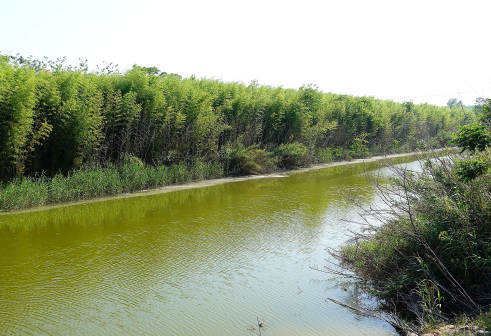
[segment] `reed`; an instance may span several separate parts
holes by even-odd
[[[181,163],[168,166],[159,166],[141,165],[134,163],[128,163],[119,167],[110,164],[105,166],[95,165],[84,165],[80,169],[71,171],[65,176],[59,172],[52,179],[44,176],[16,178],[0,187],[0,210],[11,210],[62,202],[77,201],[129,192],[161,187],[173,184],[217,178],[224,176],[223,165],[217,162],[213,163],[208,163],[196,161],[186,165]]]

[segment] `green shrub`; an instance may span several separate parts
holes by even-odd
[[[274,156],[277,158],[277,162],[280,167],[291,168],[297,167],[302,165],[306,163],[306,159],[305,157],[308,150],[303,144],[297,142],[290,144],[283,144],[277,147],[273,152]]]
[[[222,155],[223,160],[225,160],[226,169],[229,174],[236,175],[258,174],[271,171],[274,167],[274,158],[264,149],[260,149],[258,145],[254,145],[247,147],[244,146],[242,142],[242,138],[240,138],[234,147],[230,146],[226,147]]]
[[[315,156],[317,161],[321,163],[330,163],[334,161],[334,156],[331,148],[317,148],[316,151]]]
[[[15,179],[0,188],[0,210],[5,209],[17,209],[34,206],[42,205],[48,203],[48,184],[47,179],[43,176],[37,178],[24,177]]]
[[[488,163],[478,159],[470,159],[472,160],[457,161],[455,169],[456,169],[455,173],[458,177],[460,181],[467,182],[472,180],[483,174],[488,171],[489,167]]]
[[[483,151],[491,142],[491,132],[487,131],[488,127],[482,123],[477,123],[470,125],[465,125],[459,128],[459,132],[450,143],[455,144],[461,147],[463,151],[467,150],[472,151]]]
[[[348,161],[352,159],[351,153],[352,152],[341,147],[337,147],[333,148],[329,147],[327,148],[321,148],[316,151],[316,156],[319,161],[325,163],[329,163],[335,161],[343,160],[347,160]]]
[[[363,138],[355,138],[352,143],[350,147],[350,152],[352,157],[357,158],[363,158],[367,157],[371,155],[367,147],[368,141]]]

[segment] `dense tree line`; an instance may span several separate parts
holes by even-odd
[[[321,92],[313,85],[306,85],[297,90],[260,85],[254,81],[250,84],[228,83],[212,79],[182,78],[175,74],[168,74],[157,69],[135,66],[127,72],[113,72],[110,66],[92,73],[83,62],[78,67],[64,66],[62,61],[36,61],[22,57],[0,56],[0,180],[44,172],[49,177],[59,172],[66,173],[87,163],[102,164],[110,163],[118,165],[129,160],[154,166],[196,161],[209,162],[230,162],[239,149],[252,149],[257,154],[279,153],[287,157],[290,152],[296,152],[306,161],[334,159],[341,155],[356,157],[391,149],[411,149],[422,139],[432,139],[438,146],[444,144],[450,131],[473,120],[472,110],[465,113],[460,107],[442,107],[378,100],[371,97],[358,97]]]

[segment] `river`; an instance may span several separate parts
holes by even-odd
[[[325,299],[329,297],[350,304],[352,293],[345,280],[314,270],[325,266],[326,246],[335,247],[346,241],[348,229],[357,229],[356,225],[341,219],[356,219],[358,209],[345,199],[343,193],[350,191],[368,201],[377,201],[374,187],[349,166],[337,166],[281,176],[247,179],[203,187],[127,198],[117,198],[0,215],[0,335],[259,335],[354,335],[397,335],[390,326],[378,320],[358,316]],[[380,162],[366,163],[366,169],[387,174],[387,168],[380,169]],[[415,161],[414,156],[394,159],[399,164]],[[355,169],[363,169],[362,164],[354,164]],[[258,322],[263,326],[259,331]]]

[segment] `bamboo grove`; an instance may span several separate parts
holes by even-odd
[[[287,163],[288,155],[295,152],[302,157],[302,163],[323,162],[343,158],[359,157],[391,151],[411,150],[422,140],[431,140],[435,146],[443,146],[457,126],[471,122],[474,117],[471,110],[464,111],[458,107],[439,107],[427,104],[399,103],[367,97],[358,97],[321,92],[313,85],[306,85],[297,90],[260,85],[256,81],[248,85],[211,79],[182,78],[178,75],[161,72],[157,69],[135,66],[126,72],[112,72],[109,67],[96,72],[88,70],[84,63],[77,67],[64,66],[62,62],[40,61],[10,56],[0,56],[0,180],[6,181],[16,177],[44,174],[50,178],[60,172],[65,174],[88,164],[119,165],[132,160],[142,165],[161,166],[193,162],[222,163],[226,172],[236,150],[254,150],[257,157],[276,157],[272,164]]]

